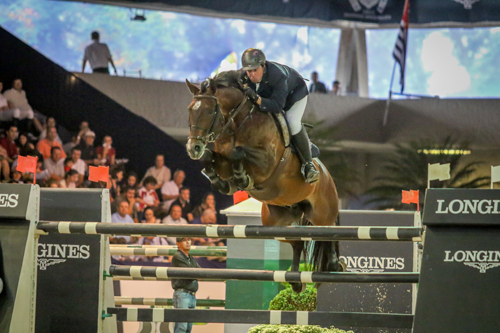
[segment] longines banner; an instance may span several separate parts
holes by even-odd
[[[405,0],[243,0],[223,1],[201,0],[158,0],[159,8],[163,4],[173,9],[178,6],[189,7],[197,9],[202,13],[206,10],[211,12],[228,13],[247,15],[264,15],[278,18],[299,19],[310,19],[326,21],[344,20],[383,24],[392,24],[400,22]],[[410,24],[422,24],[434,22],[461,22],[465,23],[484,22],[500,22],[500,0],[410,0]],[[147,0],[132,0],[137,3],[152,2]]]
[[[462,189],[428,189],[426,193],[424,212],[424,220],[426,225],[455,225],[459,224],[463,225],[480,226],[490,225],[495,226],[500,226],[500,190]]]
[[[13,184],[2,184],[0,187],[0,217],[13,218],[25,218],[30,193],[31,189],[31,185]]]

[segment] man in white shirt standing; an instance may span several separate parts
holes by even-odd
[[[99,33],[96,31],[91,32],[91,38],[94,42],[85,48],[83,60],[82,65],[82,73],[84,72],[86,63],[88,60],[92,69],[93,73],[100,73],[109,74],[108,63],[109,61],[114,69],[115,75],[118,73],[112,59],[111,54],[108,47],[106,43],[100,43],[99,39],[100,39]]]
[[[25,119],[26,124],[23,129],[23,131],[32,132],[34,125],[34,112],[26,97],[26,93],[23,89],[23,84],[21,79],[17,78],[13,80],[12,88],[6,91],[0,99],[0,110],[4,110],[1,113],[0,121],[7,121],[14,120],[14,124],[18,127],[17,122],[21,120]],[[7,101],[7,108],[5,105]]]

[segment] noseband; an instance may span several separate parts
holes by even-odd
[[[227,123],[223,126],[221,131],[216,135],[214,127],[218,121],[222,126],[224,123],[224,116],[221,111],[220,104],[216,96],[206,95],[195,95],[194,98],[197,99],[201,99],[205,98],[212,99],[216,101],[216,105],[212,112],[212,117],[210,125],[208,129],[197,126],[195,121],[195,125],[190,125],[190,130],[197,129],[202,131],[202,136],[189,136],[188,139],[194,139],[199,140],[205,143],[211,143],[217,140],[219,136],[228,130],[229,126],[233,123],[235,118],[243,108],[243,107],[248,99],[245,95],[240,103],[237,108],[233,108],[230,112],[230,116]],[[251,114],[254,108],[253,106],[249,114]]]

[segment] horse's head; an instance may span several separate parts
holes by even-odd
[[[216,85],[213,79],[208,79],[201,84],[201,89],[191,83],[186,78],[186,83],[194,98],[188,108],[189,112],[190,134],[186,147],[189,155],[192,159],[200,159],[204,152],[207,144],[214,141],[217,132],[221,129],[222,123],[222,118],[219,101],[215,95]]]

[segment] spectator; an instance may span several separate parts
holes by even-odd
[[[79,144],[80,141],[82,137],[83,139],[87,131],[90,131],[89,124],[87,121],[82,121],[80,125],[80,130],[77,136],[77,140]]]
[[[110,194],[113,199],[116,199],[121,193],[121,185],[120,185],[123,179],[123,169],[121,168],[113,168],[111,171],[111,183]]]
[[[81,157],[87,165],[92,165],[96,166],[100,164],[94,145],[95,133],[89,130],[85,132],[84,139],[80,144],[76,146],[81,152]]]
[[[163,207],[164,210],[168,211],[171,205],[179,196],[179,190],[182,186],[183,182],[185,178],[185,174],[183,170],[178,170],[174,172],[173,180],[165,182],[161,189],[162,197],[165,201]]]
[[[143,211],[147,207],[158,207],[160,202],[157,194],[155,190],[155,187],[157,183],[155,178],[152,176],[148,176],[144,181],[143,188],[139,189],[138,194],[139,198],[137,199],[139,203],[139,211]]]
[[[314,71],[313,73],[312,71],[311,77],[312,83],[310,84],[309,91],[312,93],[327,93],[326,85],[318,80],[318,73]]]
[[[129,211],[129,206],[128,202],[124,200],[125,201],[121,201],[118,207],[118,211],[111,216],[111,222],[116,223],[134,223],[134,222],[131,216],[126,213]],[[118,237],[110,237],[110,243],[114,244],[118,243],[120,238],[124,239],[127,244],[131,241],[131,237],[129,236],[120,236]]]
[[[171,283],[174,290],[173,299],[173,304],[174,308],[187,309],[194,309],[196,306],[196,293],[198,289],[198,281],[195,279],[172,279]],[[200,268],[200,267],[195,258],[188,254],[191,247],[191,239],[179,237],[176,241],[178,248],[172,259],[172,267],[177,267]],[[176,322],[174,328],[174,333],[178,333],[191,332],[192,324],[184,322],[182,323]]]
[[[34,114],[32,107],[29,104],[26,96],[26,92],[21,88],[23,87],[22,80],[18,78],[13,80],[13,87],[5,92],[4,96],[10,104],[10,109],[14,108],[13,118],[21,120],[26,119],[28,120],[26,131],[30,132],[33,130]]]
[[[210,209],[206,209],[199,218],[195,218],[191,223],[192,224],[216,224],[217,220],[215,211],[214,211]],[[219,242],[221,242],[220,238],[197,238],[193,239],[193,243],[204,246],[213,246],[220,245]]]
[[[55,127],[57,131],[56,121],[54,117],[48,117],[45,122],[41,131],[39,138],[41,140],[46,138],[47,134],[47,130],[52,127]],[[62,141],[59,136],[59,134],[57,134],[55,139],[53,140],[57,141],[62,147]]]
[[[62,145],[55,140],[57,136],[57,131],[55,127],[50,127],[52,128],[48,128],[47,137],[44,139],[39,141],[37,145],[37,150],[41,153],[44,158],[45,159],[46,159],[50,158],[51,154],[51,148],[56,147],[60,148],[61,152],[61,157],[66,159],[66,155],[62,149]]]
[[[96,148],[97,157],[100,161],[100,164],[109,166],[113,166],[115,163],[115,158],[116,154],[115,150],[112,146],[112,140],[111,136],[107,135],[106,135],[103,140],[103,145]]]
[[[155,213],[153,208],[149,207],[146,207],[144,211],[144,218],[146,218],[142,221],[140,222],[144,223],[155,224],[160,224],[161,222],[161,220],[157,218],[156,217]],[[168,242],[167,244],[164,245],[168,245]]]
[[[336,80],[333,83],[332,90],[332,94],[337,95],[341,95],[340,88],[340,82]]]
[[[50,179],[51,175],[49,171],[43,167],[45,163],[44,164],[44,159],[42,155],[41,154],[37,154],[36,151],[33,151],[27,155],[38,157],[37,162],[36,179],[37,183],[44,182],[45,182],[48,187],[49,187],[47,181]],[[58,187],[57,182],[58,181],[54,180],[55,187]]]
[[[72,170],[73,163],[72,159],[70,158],[72,157],[68,157],[64,159],[64,169],[65,173],[69,171],[71,168]]]
[[[73,134],[72,136],[71,134],[71,141],[64,144],[63,145],[63,150],[67,155],[71,155],[71,150],[78,145],[79,141],[77,135]]]
[[[64,168],[64,158],[62,158],[62,149],[59,147],[52,147],[50,157],[51,158],[45,159],[44,166],[46,170],[50,173],[50,178],[58,181],[62,179],[65,175]]]
[[[12,103],[8,101],[6,97],[1,93],[3,89],[3,82],[0,82],[0,121],[13,121],[14,125],[17,126],[19,121],[20,114],[20,110],[14,107]]]
[[[12,168],[11,173],[11,178],[9,181],[9,183],[13,183],[22,184],[25,182],[22,179],[22,173],[18,171],[14,168]]]
[[[139,188],[137,181],[137,174],[134,172],[129,172],[127,176],[126,182],[121,186],[124,187],[133,188],[137,191]]]
[[[57,181],[53,180],[48,180],[46,183],[46,187],[53,188],[59,188],[58,183],[57,185]],[[38,174],[36,175],[38,176]],[[36,178],[38,179],[38,177]]]
[[[169,168],[164,165],[164,155],[160,154],[159,153],[156,157],[155,161],[155,165],[149,168],[146,173],[142,181],[143,182],[146,177],[151,176],[155,177],[158,183],[156,187],[156,189],[161,188],[165,182],[171,181],[170,180],[171,176],[171,172]]]
[[[189,223],[181,216],[182,214],[182,207],[178,205],[172,205],[170,212],[170,214],[162,220],[163,225],[164,224],[171,225],[186,225]],[[169,244],[174,245],[176,242],[175,237],[167,237],[167,240]]]
[[[216,211],[215,199],[213,193],[208,192],[202,199],[202,203],[193,210],[192,213],[193,218],[199,218],[206,209],[211,209],[216,212],[217,210]]]
[[[17,128],[16,126],[10,126],[6,134],[7,134],[5,138],[0,139],[0,146],[1,146],[5,149],[6,153],[6,158],[9,163],[12,163],[17,157],[18,153],[18,149],[15,141],[17,138],[18,133]]]
[[[78,147],[74,147],[71,151],[71,159],[73,163],[72,169],[73,169],[77,171],[79,176],[78,183],[79,184],[83,183],[85,172],[86,174],[87,167],[86,163],[80,158],[81,156],[81,151]]]
[[[17,148],[18,146],[19,155],[24,156],[26,156],[28,152],[34,150],[35,146],[31,143],[27,134],[25,133],[20,133],[17,140],[16,139]]]
[[[4,180],[7,181],[11,180],[10,179],[10,167],[9,163],[7,159],[8,157],[7,153],[4,148],[0,146],[0,170]]]
[[[60,188],[75,188],[77,187],[78,177],[78,173],[75,169],[71,169],[65,173],[65,175],[64,179],[60,180],[58,184]]]
[[[127,213],[127,214],[131,216],[135,223],[138,223],[138,213],[137,206],[138,202],[136,196],[136,190],[133,188],[123,188],[123,193],[120,197],[120,198],[116,200],[119,203],[124,200],[128,202],[129,204],[129,209]]]
[[[91,38],[93,42],[85,48],[83,60],[82,65],[82,73],[84,73],[86,63],[88,60],[92,69],[93,73],[100,73],[109,74],[108,63],[109,61],[114,69],[115,75],[117,74],[116,68],[113,62],[111,54],[108,47],[106,43],[100,43],[100,34],[96,31],[91,32]]]
[[[182,217],[188,221],[192,221],[193,220],[192,209],[193,211],[192,206],[190,203],[190,189],[186,187],[181,187],[179,191],[180,194],[179,197],[171,204],[174,205],[176,204],[181,206],[182,208]]]

